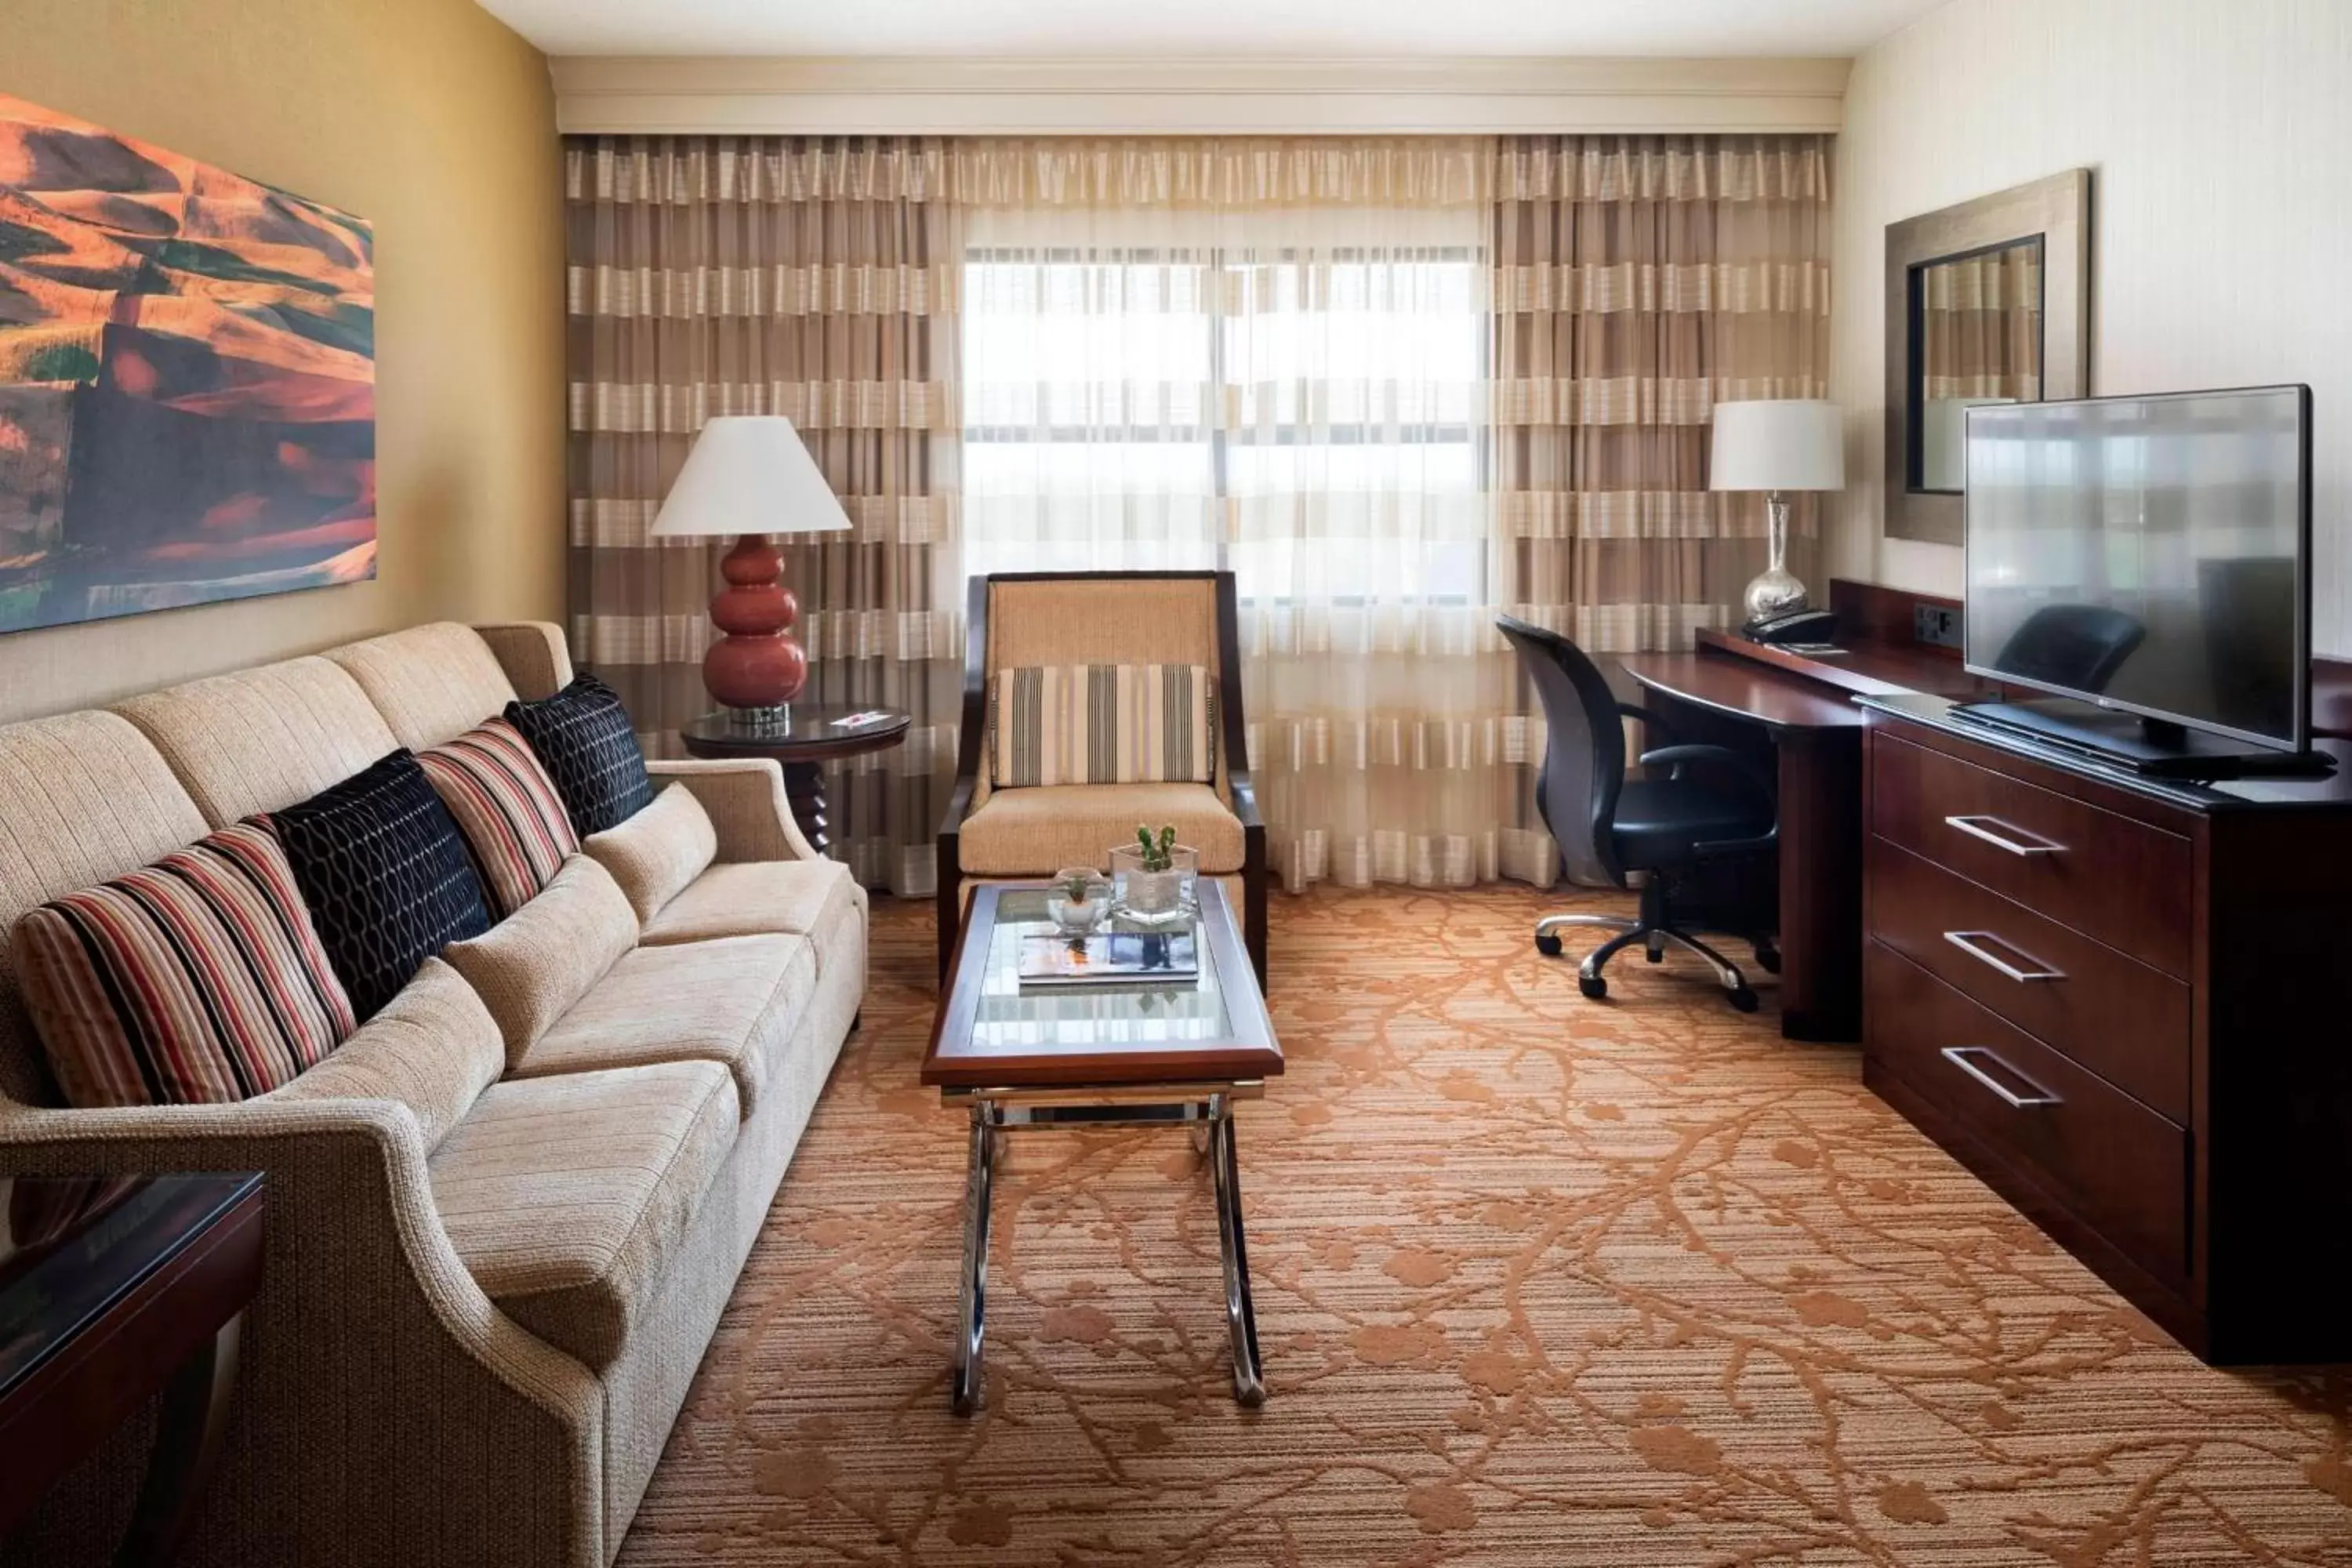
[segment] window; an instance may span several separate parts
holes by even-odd
[[[1260,601],[1476,603],[1484,586],[1486,534],[1478,437],[1486,330],[1480,260],[1465,246],[1373,252],[1290,248],[1261,254],[1223,248],[975,250],[965,271],[965,554],[970,571],[1233,567],[1244,598]]]

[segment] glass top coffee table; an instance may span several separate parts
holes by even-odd
[[[990,883],[977,887],[956,948],[920,1079],[968,1111],[970,1125],[961,1309],[953,1359],[952,1404],[959,1415],[980,1407],[990,1205],[1005,1136],[1019,1129],[1184,1126],[1205,1134],[1216,1197],[1236,1399],[1253,1406],[1265,1398],[1248,1279],[1233,1112],[1235,1100],[1261,1097],[1265,1079],[1282,1073],[1283,1058],[1223,887],[1203,877],[1198,888],[1198,980],[1042,987],[1021,983],[1017,959],[1023,936],[1055,933],[1045,910],[1046,883]],[[1113,920],[1112,931],[1145,931]]]

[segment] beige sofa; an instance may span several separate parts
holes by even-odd
[[[45,1062],[0,955],[0,1173],[258,1168],[270,1173],[267,1279],[246,1324],[242,1373],[225,1449],[183,1561],[245,1564],[604,1564],[616,1552],[725,1301],[860,1005],[866,959],[866,900],[839,865],[816,858],[794,825],[772,763],[654,763],[656,790],[681,782],[708,810],[718,861],[644,922],[636,942],[511,1070],[492,1014],[451,967],[434,960],[381,1016],[293,1085],[242,1105],[58,1110]],[[87,711],[0,728],[0,931],[33,904],[136,868],[218,826],[307,797],[400,745],[426,748],[571,679],[569,658],[554,626],[435,625]],[[16,1545],[44,1562],[102,1558],[122,1503],[121,1477],[101,1461],[63,1487]],[[565,879],[610,882],[600,868],[575,860]]]

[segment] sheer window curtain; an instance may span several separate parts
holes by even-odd
[[[963,259],[944,145],[935,141],[776,137],[571,137],[565,146],[570,358],[571,631],[575,657],[622,693],[653,754],[676,754],[676,727],[711,706],[698,674],[723,541],[653,542],[646,531],[703,419],[716,414],[781,413],[792,417],[856,526],[851,535],[787,536],[785,579],[799,599],[812,700],[898,707],[914,715],[907,743],[896,751],[827,765],[835,852],[864,883],[914,896],[933,890],[935,828],[953,778],[961,657],[961,572],[958,548],[957,298]]]
[[[1509,871],[1549,881],[1549,857],[1528,833],[1505,828],[1527,741],[1510,672],[1491,634],[1490,510],[1486,480],[1489,147],[1482,140],[1011,142],[959,146],[958,187],[967,205],[964,428],[969,570],[1233,568],[1241,592],[1251,761],[1285,881],[1465,885]]]

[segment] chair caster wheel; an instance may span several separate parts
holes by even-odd
[[[1751,1014],[1757,1011],[1759,1004],[1758,994],[1753,989],[1743,984],[1727,993],[1727,999],[1734,1009],[1744,1014]]]
[[[1778,947],[1769,943],[1756,945],[1755,955],[1758,965],[1769,973],[1779,974],[1781,971],[1781,955]]]
[[[1535,945],[1538,952],[1548,957],[1559,957],[1564,950],[1563,939],[1555,932],[1538,932],[1534,939]]]
[[[1598,976],[1579,976],[1579,989],[1586,998],[1600,999],[1606,997],[1607,987],[1605,979]]]

